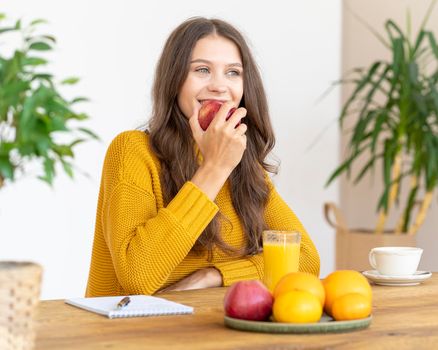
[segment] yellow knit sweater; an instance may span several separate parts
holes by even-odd
[[[191,248],[208,224],[219,211],[229,219],[222,222],[221,233],[225,242],[234,247],[243,247],[245,239],[240,221],[232,205],[228,181],[223,187],[213,202],[191,182],[186,182],[168,206],[164,207],[160,179],[160,163],[149,146],[147,134],[139,131],[127,131],[117,136],[108,149],[103,168],[97,211],[91,265],[86,293],[86,297],[113,295],[138,294],[152,294],[161,289],[180,280],[199,269],[210,267],[216,268],[222,274],[224,287],[240,280],[263,278],[263,258],[262,254],[239,258],[231,257],[219,249],[214,249],[211,262],[207,258],[207,254],[192,253]],[[278,194],[272,185],[265,213],[265,220],[270,229],[295,229],[302,232],[300,270],[319,275],[319,257],[315,247],[299,220]]]

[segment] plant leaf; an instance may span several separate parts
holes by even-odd
[[[433,33],[431,32],[427,32],[428,34],[429,42],[433,53],[436,58],[438,58],[438,47]]]
[[[34,42],[29,46],[29,50],[45,51],[52,50],[52,47],[48,44],[44,42],[38,41],[40,42]]]
[[[49,60],[34,53],[52,50],[56,41],[55,37],[49,34],[45,35],[35,35],[36,26],[47,21],[37,18],[25,27],[19,19],[14,26],[4,26],[0,28],[0,33],[11,32],[19,32],[19,43],[12,42],[12,56],[5,58],[0,51],[0,180],[7,179],[14,180],[14,171],[19,168],[25,170],[26,163],[33,160],[40,161],[39,165],[43,168],[43,174],[39,179],[51,184],[56,174],[55,169],[58,164],[62,164],[64,170],[69,176],[73,176],[73,166],[68,160],[74,157],[73,147],[87,140],[99,138],[95,133],[84,127],[72,129],[69,125],[69,121],[73,119],[81,126],[88,117],[85,113],[79,113],[72,110],[72,104],[87,101],[87,98],[70,96],[66,99],[59,91],[60,84],[49,71]],[[63,139],[69,140],[64,144],[54,143],[60,131],[69,135]],[[72,77],[63,81],[64,84],[77,84],[78,78]],[[5,19],[4,15],[0,13],[0,20]],[[44,66],[44,71],[38,67]]]
[[[48,22],[44,19],[37,19],[33,20],[30,24],[32,26],[34,26],[40,24],[47,24]]]
[[[73,172],[72,165],[66,161],[62,158],[60,158],[60,160],[62,164],[64,171],[70,178],[73,178],[74,176]]]
[[[5,28],[0,28],[0,34],[3,33],[11,31],[17,31],[17,28],[15,27],[9,27]]]
[[[24,66],[28,65],[35,66],[40,65],[44,65],[48,63],[48,61],[42,58],[38,57],[27,57],[23,59],[23,64]]]
[[[74,158],[74,154],[70,146],[68,145],[60,145],[54,144],[52,147],[53,151],[61,157],[61,158],[66,156]]]
[[[14,168],[10,161],[8,156],[6,155],[0,155],[0,174],[3,178],[13,180],[14,176]]]
[[[372,132],[371,151],[373,155],[375,152],[377,141],[380,134],[384,129],[382,128],[385,122],[386,124],[388,116],[388,112],[384,109],[380,111],[379,111],[377,115],[375,124]]]
[[[408,197],[407,204],[404,211],[403,217],[403,221],[402,232],[407,232],[409,226],[410,218],[414,204],[415,204],[415,200],[417,193],[418,189],[418,185],[411,189]]]
[[[71,78],[67,78],[61,81],[61,84],[66,85],[73,85],[77,83],[80,79],[77,77],[69,77]]]
[[[378,61],[373,63],[370,67],[368,71],[362,78],[357,81],[355,90],[354,90],[352,94],[345,104],[341,112],[340,119],[339,117],[340,121],[341,129],[343,124],[343,120],[348,111],[348,109],[350,106],[356,99],[359,93],[365,88],[372,78],[375,73],[382,63],[381,61]]]
[[[76,139],[75,141],[71,142],[68,146],[71,148],[78,144],[82,143],[88,140],[84,139]]]
[[[99,136],[90,130],[86,128],[81,127],[77,129],[81,131],[86,134],[87,134],[93,138],[93,139],[100,140]]]
[[[56,43],[56,38],[54,36],[48,35],[43,35],[42,38],[50,41],[54,43]]]
[[[44,160],[43,164],[44,168],[44,176],[40,176],[39,178],[43,181],[47,182],[50,186],[51,184],[52,186],[55,173],[55,169],[54,165],[55,161],[49,157],[45,157]]]
[[[365,165],[361,170],[356,178],[355,177],[354,184],[357,184],[370,169],[371,168],[373,168],[375,161],[383,157],[383,152],[382,154],[371,156],[371,158]]]
[[[424,30],[420,30],[420,31],[417,37],[414,47],[412,51],[411,56],[413,58],[415,57],[418,51],[416,51],[420,48],[424,38],[425,38],[427,34]]]
[[[88,98],[84,97],[76,97],[78,98],[74,98],[70,103],[71,105],[82,102],[89,102],[90,100]]]

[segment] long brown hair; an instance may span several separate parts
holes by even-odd
[[[236,250],[225,243],[220,234],[220,220],[225,218],[219,214],[212,220],[195,244],[194,250],[207,249],[211,258],[212,247],[216,246],[230,254],[245,255],[254,254],[259,250],[261,243],[261,233],[266,227],[264,220],[264,212],[269,192],[265,177],[265,170],[273,173],[277,171],[277,166],[268,164],[265,159],[274,146],[275,140],[269,116],[267,101],[259,71],[244,38],[233,26],[221,20],[196,17],[184,22],[172,32],[165,45],[157,66],[153,88],[153,106],[152,117],[149,123],[150,144],[161,163],[161,179],[164,202],[169,203],[186,181],[190,180],[198,168],[198,164],[194,141],[188,121],[178,106],[177,96],[188,74],[192,52],[198,40],[211,34],[215,34],[228,39],[235,43],[239,49],[243,65],[244,93],[240,105],[248,110],[245,120],[247,127],[247,146],[241,161],[231,174],[229,178],[232,203],[241,221],[247,240],[246,246]]]

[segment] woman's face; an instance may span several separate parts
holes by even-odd
[[[187,118],[190,118],[196,109],[199,109],[203,102],[208,100],[231,101],[237,109],[243,96],[243,69],[241,57],[238,47],[230,40],[220,36],[212,34],[201,39],[196,44],[192,53],[188,75],[178,95],[178,104],[181,110]]]

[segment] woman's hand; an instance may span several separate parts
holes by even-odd
[[[220,273],[217,269],[213,268],[204,268],[197,271],[188,276],[174,284],[167,287],[159,291],[159,293],[173,291],[177,291],[197,289],[207,288],[218,287],[222,286],[222,277]]]
[[[238,165],[241,160],[246,147],[247,140],[245,135],[247,128],[246,124],[241,123],[238,127],[240,120],[245,117],[247,112],[245,108],[237,108],[228,120],[225,120],[229,111],[233,106],[231,102],[225,102],[222,106],[209,126],[206,131],[203,131],[199,123],[198,118],[199,109],[195,109],[194,113],[189,120],[191,129],[195,140],[203,157],[203,165],[211,167],[216,167],[219,169],[226,170],[230,173]]]
[[[247,125],[242,123],[238,126],[239,122],[246,116],[247,110],[241,107],[234,111],[230,118],[226,120],[228,112],[233,106],[231,102],[225,102],[205,132],[199,124],[198,117],[199,109],[194,108],[194,112],[189,121],[193,136],[195,141],[198,146],[203,158],[202,164],[191,180],[213,200],[235,167],[240,163],[247,144],[247,139],[245,134],[247,130]]]

